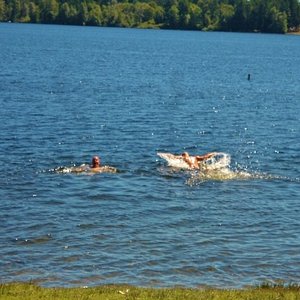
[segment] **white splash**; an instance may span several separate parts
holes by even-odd
[[[187,184],[194,185],[205,181],[212,180],[222,181],[229,180],[243,180],[253,178],[253,175],[245,171],[239,170],[231,170],[230,165],[231,161],[231,157],[229,154],[221,152],[216,152],[213,156],[200,163],[200,169],[191,169],[189,165],[185,162],[181,155],[176,155],[169,153],[157,153],[158,156],[166,160],[168,165],[173,168],[180,170],[187,170],[191,171],[191,177],[187,180]]]
[[[221,152],[216,152],[215,154],[208,159],[205,160],[200,163],[200,170],[214,170],[221,169],[229,167],[231,160],[231,158],[229,154]],[[158,152],[157,155],[162,158],[166,160],[168,164],[168,166],[181,169],[191,169],[189,165],[186,163],[181,155],[176,155],[169,153],[162,153]]]

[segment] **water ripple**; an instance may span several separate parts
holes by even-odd
[[[0,45],[1,91],[0,169],[2,176],[0,180],[0,277],[3,282],[30,280],[46,286],[86,286],[110,283],[127,283],[144,286],[174,286],[197,287],[210,286],[235,288],[278,279],[299,283],[299,194],[299,77],[299,58],[293,54],[300,47],[298,38],[291,40],[279,35],[259,35],[165,31],[152,31],[99,28],[9,24],[2,24],[0,29],[3,40]],[[170,168],[157,156],[157,152],[183,153],[183,150],[195,155],[211,151],[228,153],[232,157],[230,166],[220,172],[191,172]],[[89,163],[93,155],[100,155],[103,164],[116,167],[120,173],[79,176],[73,173],[60,173],[56,171]],[[245,77],[250,71],[252,75],[250,83]]]

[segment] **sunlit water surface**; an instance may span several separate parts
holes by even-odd
[[[281,280],[300,283],[300,182],[299,178],[300,150],[300,40],[298,36],[119,29],[61,26],[0,24],[0,173],[0,281],[5,282],[31,280],[47,286],[90,286],[109,283],[128,283],[133,285],[158,287],[180,285],[188,287],[210,286],[238,288],[258,284],[266,280]],[[232,157],[230,166],[221,172],[187,171],[169,167],[156,153],[160,152],[183,153],[200,154],[210,151],[226,152]],[[95,174],[60,172],[54,170],[89,163],[94,154],[100,155],[103,163],[117,168],[119,172]]]

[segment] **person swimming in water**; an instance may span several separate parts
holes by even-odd
[[[92,163],[91,168],[94,169],[99,169],[101,164],[101,160],[100,157],[96,156],[93,156],[92,161]]]
[[[88,174],[95,173],[116,173],[117,171],[117,169],[113,167],[109,166],[102,166],[101,164],[101,160],[99,156],[93,156],[92,159],[91,164],[83,164],[79,166],[69,167],[59,168],[58,171],[64,173],[84,173]]]
[[[116,173],[117,171],[117,169],[113,167],[109,166],[102,166],[101,164],[101,160],[99,156],[93,156],[92,161],[92,163],[90,167],[90,172],[95,172],[99,173],[103,172]]]
[[[213,153],[213,152],[202,155],[190,156],[188,152],[183,152],[181,156],[182,156],[183,160],[188,164],[190,168],[195,169],[199,169],[200,167],[199,163],[213,156],[216,153]]]
[[[72,168],[72,172],[79,172],[77,173],[84,172],[92,171],[95,172],[100,172],[101,170],[101,161],[99,157],[97,156],[93,156],[92,160],[91,165],[84,164],[78,167],[76,167]]]

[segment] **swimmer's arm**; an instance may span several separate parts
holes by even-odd
[[[212,153],[208,153],[204,155],[203,155],[199,156],[201,155],[196,156],[197,160],[202,161],[207,159],[215,155],[215,152],[210,152]]]
[[[195,167],[193,162],[192,162],[190,158],[183,158],[184,161],[188,164],[190,168],[194,168]]]
[[[214,152],[209,152],[211,153],[208,153],[204,156],[206,156],[206,159],[216,155],[218,153]]]
[[[92,168],[88,169],[91,171],[89,172],[98,173],[103,173],[101,172],[110,173],[116,173],[117,171],[117,169],[113,167],[109,166],[105,166],[107,165],[103,166],[102,166],[98,168]]]

